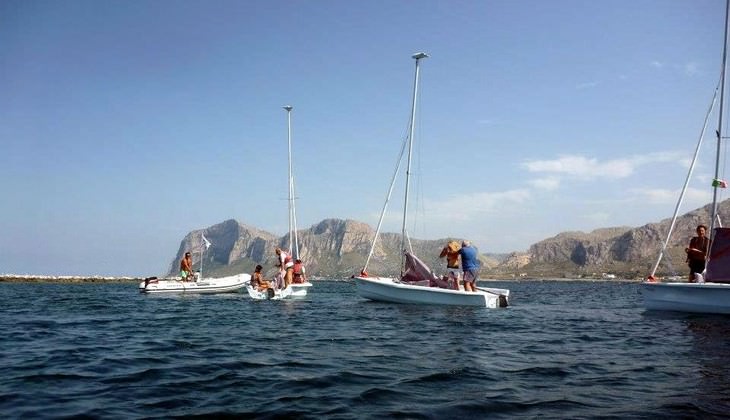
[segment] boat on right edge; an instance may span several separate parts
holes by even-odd
[[[408,141],[403,143],[387,197],[379,221],[369,254],[360,275],[353,276],[357,291],[360,296],[369,300],[394,303],[472,306],[491,308],[507,307],[510,291],[505,289],[477,287],[477,291],[468,291],[437,287],[438,277],[428,266],[415,256],[412,249],[407,249],[406,244],[410,245],[406,233],[409,191],[409,180],[411,172],[411,155],[413,143],[420,60],[429,57],[424,53],[416,53],[412,57],[416,62],[412,109]],[[367,267],[373,253],[392,191],[400,166],[407,145],[408,150],[402,232],[400,248],[402,252],[400,277],[376,277],[367,275]]]
[[[649,277],[641,286],[644,305],[647,310],[670,311],[712,314],[730,314],[730,228],[722,227],[718,215],[718,188],[726,188],[726,182],[720,179],[720,155],[723,136],[723,121],[727,57],[728,32],[730,16],[730,0],[726,0],[726,7],[722,65],[719,91],[720,95],[719,104],[717,138],[717,150],[715,158],[715,173],[713,183],[713,200],[711,210],[711,223],[710,234],[711,244],[709,254],[706,258],[706,268],[698,282],[658,282],[654,276],[668,245],[684,195],[697,159],[707,123],[700,136],[684,187],[678,201],[666,240]]]

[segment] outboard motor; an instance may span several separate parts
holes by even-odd
[[[275,297],[275,290],[272,288],[268,288],[266,292],[267,294],[267,299],[271,299]]]
[[[155,276],[151,277],[148,277],[144,279],[145,287],[146,288],[150,282],[152,282],[157,283],[157,279],[159,279]]]
[[[508,307],[508,301],[507,296],[500,294],[498,300],[498,307],[503,308]]]

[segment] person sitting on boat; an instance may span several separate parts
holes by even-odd
[[[293,269],[294,263],[291,255],[283,250],[279,247],[275,247],[275,251],[278,257],[280,270],[281,269],[284,280],[284,288],[288,287],[292,283],[293,275]]]
[[[687,262],[690,269],[689,278],[689,282],[694,282],[698,281],[705,269],[707,255],[710,248],[710,240],[706,235],[707,228],[705,225],[699,224],[696,229],[697,236],[694,237],[690,240],[689,245],[685,250],[687,254]]]
[[[430,287],[436,287],[446,289],[454,289],[454,279],[458,277],[452,270],[452,272],[439,278],[439,277],[432,278],[430,282]],[[458,291],[458,284],[456,289]]]
[[[464,291],[476,292],[476,282],[477,282],[480,265],[477,252],[475,248],[471,246],[470,242],[465,240],[462,243],[461,249],[457,252],[461,258],[463,274]]]
[[[180,273],[181,281],[187,281],[193,279],[192,258],[190,252],[186,252],[183,258],[180,263]]]
[[[270,282],[264,280],[263,276],[261,272],[263,267],[261,265],[257,265],[251,279],[251,286],[259,291],[264,291],[270,287]]]
[[[293,276],[293,283],[298,284],[304,283],[307,281],[305,268],[301,259],[297,259],[294,263],[292,272]]]
[[[451,270],[446,277],[447,283],[448,284],[447,288],[455,290],[459,290],[459,276],[457,271]]]

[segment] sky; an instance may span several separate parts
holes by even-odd
[[[724,18],[723,0],[617,0],[601,2],[579,0],[375,1],[99,1],[3,0],[0,11],[0,274],[147,276],[165,273],[186,233],[232,219],[282,236],[287,231],[287,115],[281,106],[290,105],[298,227],[307,228],[327,218],[354,219],[376,227],[410,118],[416,51],[431,55],[420,62],[420,85],[414,141],[408,232],[419,239],[470,238],[482,253],[526,251],[531,244],[565,231],[584,231],[613,226],[639,226],[671,217],[720,75]],[[682,212],[710,203],[717,116],[714,110]],[[404,176],[400,174],[383,230],[400,233]]]

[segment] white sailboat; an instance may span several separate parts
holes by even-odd
[[[718,189],[721,185],[719,167],[723,127],[724,100],[727,63],[728,30],[730,17],[730,0],[726,1],[725,25],[725,36],[723,44],[723,54],[720,87],[720,94],[717,136],[717,148],[715,166],[715,180],[713,184],[713,197],[710,236],[712,242],[706,264],[706,269],[700,281],[695,283],[679,282],[659,282],[655,280],[656,271],[668,245],[680,207],[698,156],[705,129],[703,128],[685,184],[677,204],[667,237],[657,260],[647,281],[643,283],[641,288],[645,309],[652,310],[720,314],[730,314],[730,263],[730,228],[716,227],[720,225],[718,215]]]
[[[179,278],[171,278],[159,279],[156,277],[150,277],[139,283],[139,292],[152,294],[167,293],[202,294],[207,294],[235,292],[249,284],[251,275],[247,274],[240,274],[218,278],[202,278],[203,268],[204,253],[212,244],[201,234],[202,241],[200,267],[199,271],[194,274],[191,280],[187,281],[183,281]]]
[[[411,170],[411,157],[413,144],[419,76],[419,61],[429,56],[424,53],[417,53],[412,56],[415,61],[415,72],[412,107],[409,135],[407,144],[408,152],[401,243],[401,249],[403,253],[400,277],[371,277],[367,275],[367,267],[374,250],[397,175],[406,145],[404,142],[380,218],[367,260],[359,276],[354,277],[358,295],[369,300],[398,303],[431,304],[474,306],[493,308],[508,306],[509,290],[493,288],[480,288],[475,292],[434,287],[430,286],[437,277],[434,273],[410,251],[406,250],[406,232],[409,192],[409,185]]]
[[[292,165],[291,130],[291,116],[292,106],[287,105],[282,108],[287,111],[288,143],[288,207],[289,211],[288,222],[289,245],[288,252],[291,257],[295,260],[300,259],[298,240],[296,218],[295,195]],[[308,280],[300,283],[293,283],[285,288],[272,288],[262,291],[255,289],[249,284],[246,290],[253,299],[284,299],[294,297],[306,297],[308,289],[313,286]]]

